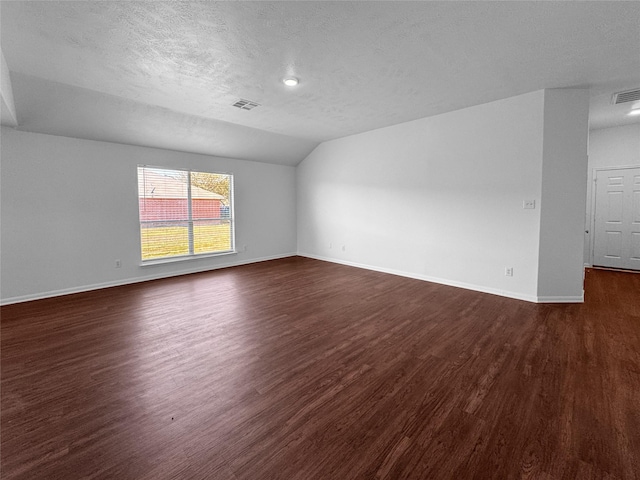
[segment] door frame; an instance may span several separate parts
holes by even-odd
[[[640,168],[640,164],[634,165],[613,166],[607,167],[594,167],[592,170],[591,206],[589,231],[590,241],[590,252],[589,258],[591,267],[595,266],[594,265],[595,236],[596,208],[597,184],[597,173],[600,171],[610,171],[632,169]]]

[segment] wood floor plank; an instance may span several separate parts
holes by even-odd
[[[292,258],[1,307],[0,344],[1,367],[0,472],[3,479],[263,479],[576,479],[640,479],[640,274],[587,270],[585,304],[541,305],[298,257]]]

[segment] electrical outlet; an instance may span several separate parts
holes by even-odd
[[[343,252],[346,251],[346,246],[344,245],[342,245],[342,250]]]
[[[523,203],[523,209],[535,209],[536,207],[536,201],[534,200],[524,200]]]
[[[115,268],[121,268],[121,261],[120,259],[116,259],[115,262]]]
[[[513,267],[505,267],[505,276],[512,277],[513,277]]]
[[[332,249],[332,243],[329,243],[329,249]]]

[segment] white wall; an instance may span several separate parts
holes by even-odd
[[[591,233],[585,235],[584,264],[592,265],[592,247],[591,243],[592,235],[592,221],[593,201],[592,194],[594,169],[603,168],[625,166],[640,165],[640,123],[604,129],[592,130],[589,134],[589,150],[586,217],[587,230]]]
[[[298,250],[300,254],[530,300],[537,300],[538,259],[540,210],[523,210],[523,199],[540,200],[542,167],[544,91],[528,94],[344,138],[321,144],[298,167]],[[505,277],[505,267],[514,267],[514,277]]]
[[[582,265],[580,260],[576,271],[574,251],[570,259],[553,267],[549,242],[556,235],[565,235],[564,222],[570,222],[570,234],[562,243],[562,253],[574,248],[581,259],[583,217],[570,221],[566,218],[578,208],[584,209],[584,190],[586,162],[586,137],[588,97],[583,90],[540,91],[336,140],[319,145],[298,167],[298,252],[304,255],[532,301],[579,301],[582,297]],[[569,206],[561,210],[548,209],[545,218],[546,231],[541,232],[541,205],[557,206],[563,197],[558,191],[560,182],[550,182],[548,188],[542,188],[544,159],[549,175],[577,175],[578,179],[572,183]],[[544,269],[544,278],[557,280],[548,291],[546,282],[539,283],[539,266]],[[538,209],[523,210],[523,200],[535,200]],[[514,277],[505,277],[505,267],[513,267]],[[545,109],[545,98],[560,105]],[[561,168],[556,165],[566,155],[569,161]],[[566,129],[569,139],[563,141],[561,135]],[[580,235],[576,245],[576,224]],[[572,272],[561,272],[567,265]]]
[[[585,89],[551,89],[545,91],[543,163],[542,178],[540,241],[538,281],[538,301],[581,301],[583,297],[583,249],[585,225],[583,213],[586,206],[588,122],[589,91]]]
[[[296,244],[295,167],[228,159],[156,149],[22,132],[3,127],[1,139],[1,287],[1,302],[6,303],[179,274],[295,254]],[[136,168],[139,164],[229,172],[235,175],[236,243],[238,247],[247,246],[247,251],[236,254],[144,267],[140,267],[140,252]],[[115,269],[115,259],[122,259],[122,268]]]
[[[577,298],[577,272],[572,254],[566,263],[553,261],[553,240],[562,237],[562,251],[582,254],[582,244],[574,245],[576,226],[582,223],[566,216],[580,205],[584,213],[584,198],[578,199],[584,177],[582,116],[581,92],[548,89],[320,144],[297,168],[154,149],[22,132],[2,127],[1,150],[1,302],[6,303],[291,255],[297,250],[300,254],[533,301]],[[237,246],[247,245],[248,250],[234,255],[141,267],[138,226],[136,168],[139,163],[171,167],[234,172],[236,184]],[[598,132],[591,133],[591,161],[598,155]],[[522,200],[535,200],[538,208],[524,211]],[[560,194],[567,180],[571,183],[570,195]],[[514,268],[514,277],[504,276],[505,266]],[[640,151],[637,141],[629,150],[634,155]],[[558,211],[553,205],[560,206],[568,199],[570,206]],[[569,236],[563,237],[565,223],[571,224]],[[114,268],[115,258],[123,260],[121,269]],[[637,134],[632,127],[626,138]]]

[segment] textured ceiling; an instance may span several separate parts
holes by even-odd
[[[71,136],[99,137],[102,131],[108,140],[157,146],[290,164],[298,163],[319,142],[544,88],[579,87],[593,88],[596,112],[592,111],[593,128],[632,121],[595,98],[609,95],[615,89],[640,87],[640,2],[113,2],[1,1],[0,10],[2,50],[11,71],[19,128]],[[250,112],[229,106],[241,97],[261,104]],[[297,75],[302,83],[290,90],[280,82],[284,75]],[[238,138],[253,138],[253,151],[238,143]],[[90,119],[99,105],[102,118]]]

